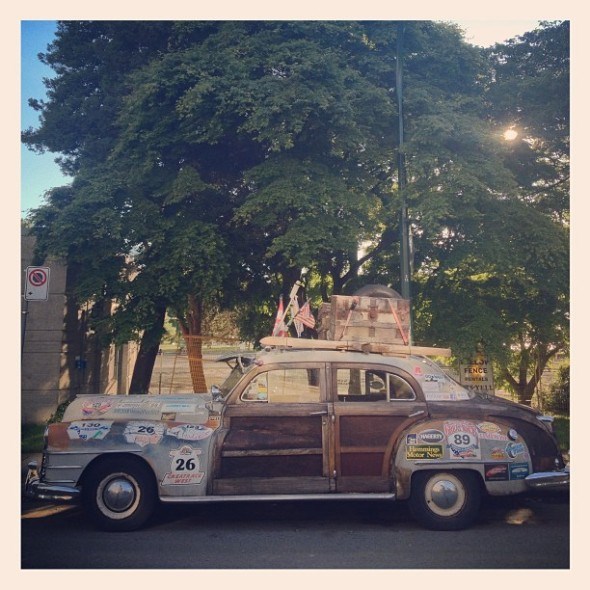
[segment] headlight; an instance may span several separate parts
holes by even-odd
[[[539,415],[541,416],[537,416],[537,418],[545,427],[550,433],[554,433],[554,428],[553,426],[554,418],[553,416],[543,415]]]

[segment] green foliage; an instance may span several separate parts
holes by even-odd
[[[65,255],[76,278],[75,297],[97,301],[115,299],[118,311],[96,323],[106,337],[124,340],[150,332],[155,340],[163,333],[161,308],[172,309],[184,326],[201,309],[235,309],[242,336],[253,341],[270,332],[279,293],[286,294],[304,266],[309,269],[310,294],[318,301],[369,282],[399,285],[398,231],[400,200],[396,165],[397,146],[396,44],[400,23],[307,21],[115,22],[60,22],[57,40],[42,58],[56,70],[47,104],[33,101],[42,116],[41,128],[24,132],[23,141],[32,148],[64,153],[63,168],[75,176],[71,187],[53,189],[46,204],[32,214],[31,223],[41,251]],[[567,23],[543,23],[537,30],[487,52],[465,44],[456,26],[428,21],[404,22],[404,85],[406,189],[414,247],[413,301],[415,341],[450,346],[460,355],[483,343],[502,366],[502,377],[520,395],[535,384],[530,376],[568,343],[569,95],[569,48]],[[508,124],[522,130],[519,140],[507,144],[500,134]]]
[[[40,453],[43,449],[43,437],[46,425],[42,424],[21,424],[21,453]]]
[[[569,363],[559,367],[557,380],[553,385],[548,397],[544,400],[546,409],[552,413],[570,415],[570,368]]]
[[[556,436],[560,450],[569,457],[570,445],[570,418],[565,416],[556,416],[554,420],[554,427]]]

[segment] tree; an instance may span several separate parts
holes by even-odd
[[[491,116],[495,125],[500,129],[513,128],[519,133],[518,141],[514,142],[507,164],[514,173],[531,204],[538,209],[564,223],[569,222],[569,145],[570,123],[569,60],[569,21],[541,22],[538,28],[503,44],[499,44],[488,51],[493,76],[487,90]]]
[[[41,129],[24,134],[25,143],[65,153],[64,166],[77,176],[69,193],[55,192],[47,208],[35,213],[39,234],[50,248],[62,248],[74,261],[91,262],[79,250],[99,239],[91,273],[78,277],[85,293],[117,298],[118,312],[104,321],[105,331],[121,335],[143,333],[146,347],[144,376],[148,374],[163,327],[163,309],[173,309],[188,339],[198,342],[206,307],[234,306],[248,335],[256,338],[273,313],[279,293],[288,289],[304,267],[310,268],[310,292],[319,299],[355,289],[363,279],[398,284],[398,230],[400,201],[395,164],[397,128],[395,93],[396,25],[388,22],[233,22],[65,23],[46,58],[58,71],[48,104],[37,104],[44,117]],[[542,67],[542,60],[530,59],[526,68],[516,63],[537,50],[537,37],[531,37],[523,54],[518,43],[498,59],[466,44],[456,26],[422,21],[406,23],[405,87],[407,191],[413,233],[416,298],[416,335],[425,342],[471,347],[482,341],[499,354],[508,371],[511,359],[543,358],[565,342],[567,243],[564,222],[567,218],[567,136],[561,123],[554,124],[563,137],[552,142],[548,122],[524,100],[518,114],[531,130],[548,129],[509,146],[498,137],[509,109],[510,79],[525,84],[531,67]],[[542,51],[553,48],[552,35],[544,35]],[[253,320],[253,310],[266,316],[263,322]],[[78,217],[85,233],[75,236]],[[512,353],[515,345],[525,346],[515,357]],[[555,59],[561,73],[566,62]]]
[[[418,328],[423,336],[450,337],[456,351],[469,355],[465,345],[483,343],[499,364],[501,378],[517,395],[519,401],[529,404],[542,372],[549,360],[568,346],[568,279],[569,261],[568,238],[568,183],[569,167],[567,113],[568,46],[563,34],[568,26],[560,23],[527,35],[493,50],[495,70],[485,90],[494,129],[505,129],[508,123],[518,126],[521,136],[517,142],[504,144],[500,171],[509,171],[514,179],[510,190],[502,190],[501,185],[481,185],[467,208],[452,217],[436,216],[444,229],[428,250],[421,239],[417,245],[429,253],[418,273],[421,289],[418,301]],[[547,88],[553,88],[553,100],[545,101]]]

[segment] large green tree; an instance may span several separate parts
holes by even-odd
[[[387,282],[397,287],[399,274],[398,230],[400,203],[396,166],[397,113],[395,79],[398,24],[389,22],[186,22],[61,23],[57,40],[44,58],[57,71],[47,104],[35,103],[43,117],[41,128],[24,133],[27,145],[64,153],[63,166],[76,176],[71,189],[54,191],[47,205],[34,213],[34,225],[42,246],[64,252],[80,271],[77,284],[82,295],[117,299],[118,312],[104,321],[105,330],[121,337],[143,332],[136,391],[145,391],[167,308],[173,310],[189,340],[199,341],[204,308],[221,303],[239,308],[250,335],[259,334],[252,309],[271,315],[269,304],[307,268],[318,298],[352,290],[362,282]],[[414,245],[415,332],[422,341],[468,349],[483,340],[503,361],[508,381],[516,343],[523,342],[532,357],[541,358],[563,344],[563,311],[566,307],[567,250],[563,222],[567,217],[567,130],[560,121],[550,129],[552,103],[529,111],[529,96],[523,91],[513,124],[532,130],[521,141],[507,145],[499,135],[512,108],[506,94],[546,68],[538,53],[556,49],[550,34],[529,39],[489,55],[465,43],[457,26],[423,21],[405,23],[404,50],[407,192]],[[551,59],[551,66],[563,82],[567,62]],[[546,239],[551,239],[550,255],[542,249]]]
[[[437,239],[429,235],[431,247],[426,249],[421,239],[418,246],[430,254],[416,275],[420,284],[417,327],[426,335],[450,338],[457,353],[469,354],[468,346],[478,342],[483,343],[499,365],[499,376],[523,403],[530,403],[543,371],[550,359],[568,348],[569,259],[568,240],[569,201],[569,64],[568,22],[542,23],[538,29],[494,48],[486,54],[489,60],[489,76],[484,81],[487,116],[494,134],[488,136],[487,141],[496,145],[504,166],[497,167],[496,174],[510,172],[512,179],[510,191],[489,183],[476,189],[467,203],[461,198],[463,210],[450,217],[444,214],[437,217],[442,229]],[[519,135],[511,143],[503,139],[503,131],[513,128]],[[457,196],[466,194],[464,186],[452,189]],[[489,168],[490,163],[482,159],[481,166]],[[429,187],[439,192],[435,183]]]

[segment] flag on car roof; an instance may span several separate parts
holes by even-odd
[[[294,320],[301,322],[305,326],[309,328],[314,328],[316,323],[315,319],[311,311],[309,300],[304,303],[304,304],[299,311]]]
[[[301,337],[304,327],[302,322],[298,319],[298,315],[300,310],[298,301],[296,296],[291,298],[289,312],[291,319],[290,323],[293,323],[298,337]]]
[[[284,322],[285,316],[283,301],[283,298],[281,294],[280,298],[274,326],[272,335],[275,336],[283,337],[288,335],[287,327]]]

